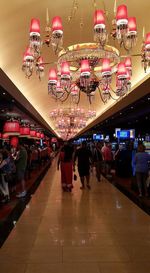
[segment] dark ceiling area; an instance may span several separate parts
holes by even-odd
[[[102,122],[101,122],[94,126],[90,129],[85,132],[82,136],[92,135],[94,133],[102,133],[106,134],[113,135],[115,131],[115,128],[128,129],[135,129],[136,135],[141,135],[150,134],[150,92],[149,94],[145,96],[133,103],[129,105],[125,108],[111,116],[107,119]]]

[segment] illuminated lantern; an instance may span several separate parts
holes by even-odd
[[[55,35],[53,34],[57,35],[55,34],[59,35],[62,35],[63,34],[63,30],[61,17],[57,16],[53,18],[52,21],[52,34]]]
[[[128,23],[128,19],[127,6],[125,5],[121,5],[117,7],[117,11],[116,18],[117,26],[126,26]]]
[[[40,23],[39,19],[32,18],[34,19],[31,20],[30,31],[30,45],[33,50],[34,50],[34,54],[37,56],[39,56],[40,52]]]
[[[56,69],[52,68],[49,70],[48,86],[48,93],[52,93],[56,90],[57,82],[57,73]]]
[[[56,69],[52,68],[49,70],[49,76],[48,83],[50,84],[54,84],[52,85],[57,84],[57,73]]]
[[[125,5],[121,5],[117,7],[116,19],[117,31],[116,29],[117,38],[118,40],[123,38],[124,36],[125,35],[126,35],[128,28],[128,20],[127,7]]]
[[[27,48],[24,54],[23,61],[24,62],[29,63],[27,62],[31,63],[30,62],[32,63],[34,60],[33,54],[32,53],[30,47],[27,47]]]
[[[145,44],[145,48],[148,49],[150,48],[150,32],[146,34]]]
[[[103,10],[96,10],[94,14],[94,29],[98,31],[100,30],[98,29],[104,29],[106,27],[104,14]]]
[[[40,23],[39,19],[33,18],[32,20],[31,18],[30,32],[30,36],[36,35],[40,36]]]
[[[43,139],[44,137],[44,133],[41,133],[41,134],[40,138]]]
[[[26,126],[22,127],[20,127],[20,137],[26,137],[30,136],[30,128]]]
[[[41,137],[41,133],[39,132],[37,132],[36,135],[37,138],[40,138]]]
[[[3,132],[8,134],[9,135],[20,135],[20,126],[18,121],[6,121],[4,125]]]
[[[83,76],[88,77],[90,76],[90,70],[89,61],[87,60],[82,60],[81,63],[81,77],[85,77]]]
[[[10,141],[10,145],[16,148],[18,144],[19,140],[18,137],[14,136],[12,137],[11,137]]]
[[[61,78],[69,78],[70,80],[70,68],[68,62],[63,62],[61,65]]]
[[[128,78],[127,77],[127,70],[125,64],[126,63],[120,62],[117,67],[117,78],[121,80],[122,79]]]
[[[110,60],[108,58],[104,58],[102,62],[102,76],[110,76],[111,75],[111,71]]]
[[[136,34],[137,33],[136,18],[134,17],[129,17],[128,20],[128,30],[129,34]]]
[[[36,131],[33,129],[31,129],[30,132],[30,137],[32,138],[36,138]]]

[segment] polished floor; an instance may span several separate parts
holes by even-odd
[[[60,174],[56,169],[56,162],[54,161],[51,167],[46,175],[12,231],[0,251],[0,272],[5,273],[109,273],[144,273],[150,272],[150,217],[111,184],[104,179],[98,183],[95,178],[95,173],[91,178],[91,190],[86,189],[81,192],[79,181],[74,182],[74,189],[72,193],[62,193],[60,186]]]

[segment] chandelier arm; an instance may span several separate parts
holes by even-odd
[[[68,98],[70,94],[71,93],[67,93],[67,97],[63,100],[61,100],[61,102],[65,102]],[[65,93],[63,93],[63,94],[60,98],[60,99],[63,98],[63,97]]]
[[[116,101],[118,100],[118,98],[114,98],[111,93],[109,93],[111,98]]]
[[[31,77],[33,72],[32,73],[32,69],[29,69],[29,73],[30,71],[29,75],[28,72],[26,75],[29,80],[30,78]]]
[[[98,89],[100,97],[104,104],[108,101],[106,99],[105,101],[103,97],[102,96],[101,91],[98,85]]]

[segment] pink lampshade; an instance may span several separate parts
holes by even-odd
[[[23,137],[28,136],[30,135],[30,128],[27,126],[24,127],[23,125],[21,128],[20,126],[20,137],[21,137],[25,136]]]
[[[44,137],[44,133],[41,133],[41,134],[40,138],[43,139]]]
[[[58,31],[59,30],[63,31],[62,22],[62,21],[61,17],[57,16],[55,16],[52,20],[52,33],[54,31]]]
[[[33,129],[31,129],[30,132],[30,136],[34,138],[35,136],[36,138],[36,131]]]
[[[38,63],[39,67],[44,69],[44,63],[43,65],[44,62],[43,57],[40,57],[38,61]]]
[[[94,26],[102,24],[103,25],[105,25],[105,19],[103,10],[96,10],[94,14]]]
[[[150,45],[150,32],[146,34],[145,45]]]
[[[63,62],[61,65],[61,76],[65,76],[63,75],[67,76],[70,76],[70,67],[68,63],[69,62]]]
[[[56,69],[52,68],[49,70],[49,81],[53,82],[57,82],[57,73]]]
[[[132,62],[130,57],[126,57],[124,63],[125,63],[125,67],[128,69],[132,69]]]
[[[121,5],[117,7],[116,20],[118,21],[119,20],[128,19],[127,6],[125,5]]]
[[[82,60],[81,63],[81,73],[90,73],[90,69],[89,62],[88,60]]]
[[[106,72],[110,73],[108,72],[111,72],[110,59],[106,58],[104,58],[102,62],[102,73]]]
[[[39,19],[34,18],[31,20],[30,29],[30,33],[34,33],[32,32],[36,33],[39,33],[40,35],[40,23]]]
[[[36,133],[37,138],[40,138],[41,137],[41,133],[39,132]]]
[[[129,32],[137,32],[136,19],[135,17],[129,17],[128,20],[128,26]]]
[[[31,51],[30,47],[27,47],[27,48],[24,54],[23,61],[26,61],[26,58],[31,57],[33,57],[33,55]]]
[[[125,64],[126,63],[120,62],[117,67],[117,76],[118,78],[123,76],[127,76],[127,70]]]
[[[19,121],[6,121],[3,128],[3,132],[8,134],[11,135],[15,135],[13,136],[17,135],[20,135],[20,126]]]

